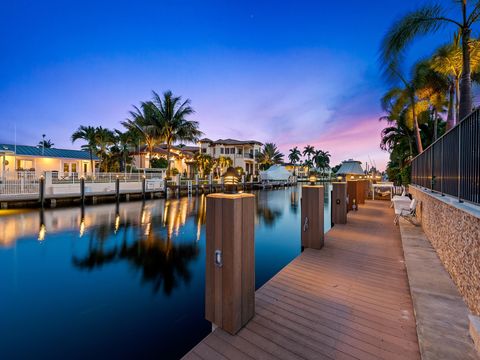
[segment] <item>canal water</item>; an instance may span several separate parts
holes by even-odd
[[[138,202],[90,206],[83,209],[69,208],[41,211],[0,211],[0,359],[178,359],[210,332],[211,324],[204,319],[205,248],[205,209],[206,199],[204,195],[196,197]],[[256,287],[260,287],[300,253],[300,188],[257,191],[255,215]],[[326,191],[325,212],[325,231],[330,227],[330,191]]]

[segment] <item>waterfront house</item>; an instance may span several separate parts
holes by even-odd
[[[27,172],[39,175],[47,171],[57,172],[63,176],[80,175],[94,172],[99,160],[97,156],[93,155],[91,160],[90,152],[78,150],[50,148],[44,148],[40,146],[12,145],[13,144],[0,144],[0,158],[1,164],[0,168],[1,178],[12,176],[19,172]]]
[[[258,164],[256,160],[257,154],[261,151],[262,143],[258,141],[252,140],[218,139],[220,140],[213,141],[207,138],[199,140],[199,151],[204,154],[209,155],[213,158],[216,159],[222,156],[228,157],[232,159],[232,167],[241,167],[246,174],[258,174]]]
[[[198,147],[194,146],[172,146],[170,150],[170,155],[171,169],[176,169],[179,174],[186,175],[192,178],[194,171],[194,159],[195,153],[199,151]],[[161,144],[154,147],[150,153],[146,146],[142,146],[139,151],[135,151],[131,153],[133,155],[134,163],[137,169],[148,169],[152,168],[151,163],[152,159],[167,158],[167,148],[166,144]]]

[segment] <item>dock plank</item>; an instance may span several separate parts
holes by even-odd
[[[358,212],[349,212],[347,224],[334,226],[325,236],[325,247],[321,250],[307,249],[258,290],[255,295],[256,307],[255,317],[234,337],[217,328],[185,356],[186,360],[194,354],[206,359],[321,359],[419,359],[420,357],[412,303],[399,230],[393,224],[393,210],[389,208],[389,202],[367,201]]]

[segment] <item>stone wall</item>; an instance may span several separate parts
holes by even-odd
[[[455,283],[472,313],[480,316],[480,215],[480,208],[470,204],[461,204],[455,199],[425,191],[412,185],[408,191],[421,202],[417,210],[417,215],[420,220],[426,236],[436,251],[441,261]]]

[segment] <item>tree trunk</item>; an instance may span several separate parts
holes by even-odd
[[[422,153],[423,151],[423,147],[421,139],[420,130],[418,124],[416,113],[415,104],[415,100],[413,99],[411,99],[412,112],[414,127],[414,129],[416,141],[418,153]]]
[[[455,79],[455,118],[453,122],[453,126],[452,127],[459,123],[460,119],[459,109],[460,101],[460,80],[457,76]]]
[[[166,171],[167,177],[170,177],[170,148],[171,148],[170,144],[167,144],[167,173]]]
[[[460,85],[460,97],[459,116],[458,123],[472,112],[472,97],[471,78],[470,55],[469,43],[471,30],[468,28],[464,28],[462,31],[462,44],[463,66]]]
[[[455,121],[454,116],[454,106],[455,108],[454,101],[454,84],[452,83],[449,88],[449,98],[448,111],[446,125],[446,131],[449,131],[452,127],[453,129]]]
[[[90,155],[90,159],[91,171],[93,175],[95,173],[94,168],[93,156],[93,152],[91,148],[90,147],[90,152],[89,150]]]

